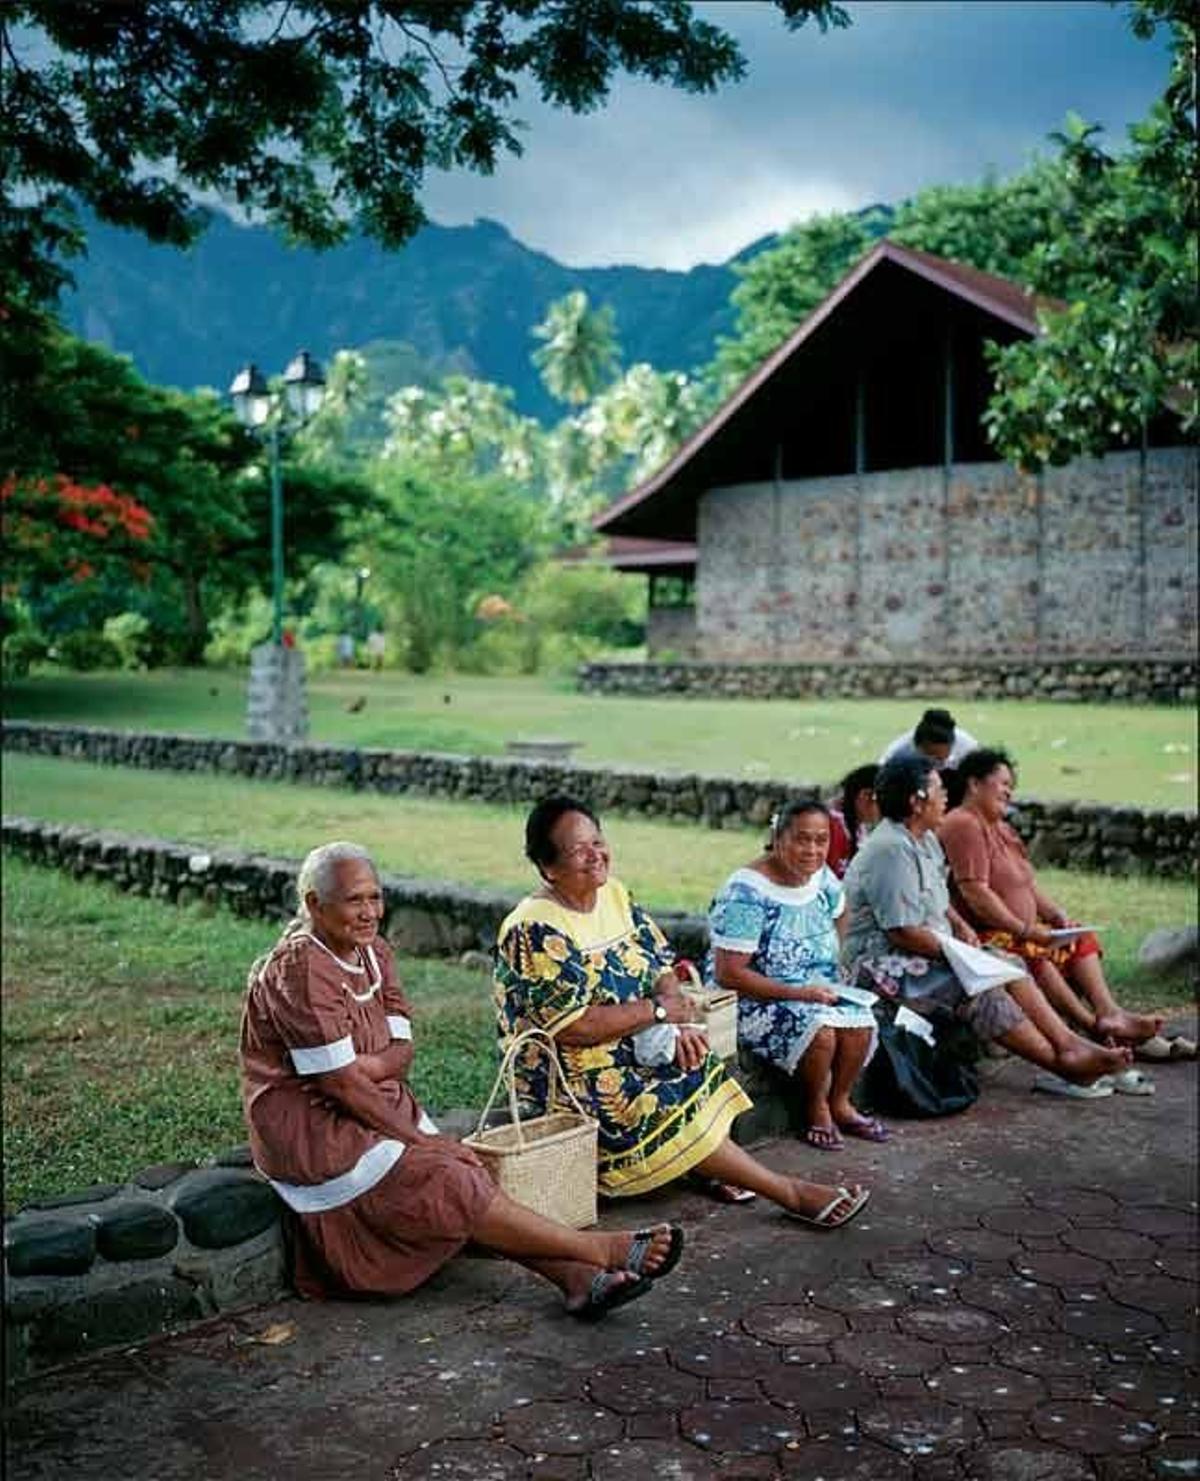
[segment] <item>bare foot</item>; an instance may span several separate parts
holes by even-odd
[[[1095,1030],[1098,1037],[1114,1039],[1126,1043],[1141,1043],[1159,1033],[1164,1023],[1163,1017],[1159,1015],[1133,1013],[1123,1009],[1118,1009],[1114,1012],[1096,1017]]]
[[[1127,1047],[1107,1048],[1077,1040],[1060,1052],[1057,1057],[1056,1072],[1070,1082],[1087,1085],[1106,1074],[1119,1072],[1132,1062],[1132,1050]]]
[[[845,1189],[814,1183],[799,1179],[791,1179],[791,1198],[783,1205],[791,1211],[812,1218],[824,1210],[844,1192],[850,1194],[851,1200],[863,1191],[862,1184],[849,1184]],[[835,1216],[840,1210],[834,1209]]]
[[[654,1276],[661,1268],[672,1250],[673,1238],[671,1226],[667,1224],[659,1224],[644,1232],[649,1235],[650,1243],[641,1263],[641,1272],[648,1276]],[[615,1231],[610,1235],[599,1236],[604,1246],[604,1267],[611,1270],[624,1270],[638,1234],[630,1231]]]

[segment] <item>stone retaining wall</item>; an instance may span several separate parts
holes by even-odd
[[[272,1188],[250,1167],[246,1148],[236,1148],[205,1169],[181,1162],[144,1168],[127,1183],[103,1185],[30,1204],[5,1223],[5,1371],[11,1380],[98,1348],[141,1339],[224,1310],[274,1298],[287,1285],[280,1203]]]
[[[1031,699],[1057,702],[1194,704],[1197,697],[1197,661],[1172,657],[1137,659],[1013,659],[859,662],[848,661],[771,663],[701,662],[643,663],[591,662],[578,669],[579,686],[586,692],[628,695],[675,695],[731,698],[829,699],[872,698],[936,699],[948,696],[977,699]]]
[[[813,782],[739,778],[487,757],[318,746],[283,746],[206,737],[5,721],[0,732],[5,749],[116,765],[205,773],[512,804],[528,803],[557,790],[584,798],[600,812],[647,816],[717,828],[762,827],[783,797],[831,791]],[[1192,877],[1197,855],[1197,820],[1194,812],[1022,799],[1013,820],[1037,864],[1108,873]],[[469,910],[460,920],[467,936],[478,926],[478,916]],[[449,943],[412,948],[430,951],[459,948]],[[432,883],[417,890],[445,892],[446,886]],[[455,901],[466,897],[462,891],[450,891]]]

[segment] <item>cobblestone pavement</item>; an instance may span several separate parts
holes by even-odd
[[[314,1481],[351,1476],[389,1481],[618,1481],[801,1477],[817,1481],[1147,1481],[1200,1476],[1200,1402],[1196,1323],[1196,1065],[1156,1066],[1157,1096],[1078,1102],[1031,1094],[1028,1068],[1010,1061],[991,1066],[983,1099],[965,1118],[901,1125],[890,1145],[851,1144],[835,1155],[780,1141],[763,1150],[770,1162],[814,1176],[869,1180],[876,1194],[858,1222],[838,1235],[804,1231],[763,1204],[729,1209],[674,1190],[635,1207],[636,1223],[670,1215],[689,1232],[683,1265],[649,1296],[593,1329],[563,1317],[547,1287],[514,1267],[487,1259],[459,1259],[416,1297],[400,1302],[275,1304],[41,1376],[13,1391],[6,1416],[7,1473],[12,1479]]]

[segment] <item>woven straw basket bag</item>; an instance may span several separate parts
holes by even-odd
[[[735,1058],[737,1051],[737,993],[731,990],[705,988],[694,966],[689,961],[685,966],[685,975],[689,978],[691,994],[701,1003],[703,1021],[706,1027],[711,1050],[721,1059]]]
[[[546,1217],[578,1229],[597,1222],[598,1123],[585,1112],[569,1086],[551,1036],[540,1030],[530,1030],[510,1041],[476,1130],[463,1141],[479,1156],[502,1191],[521,1204]],[[520,1120],[514,1069],[517,1057],[529,1043],[536,1043],[551,1059],[546,1113]],[[507,1088],[511,1123],[486,1129],[485,1124],[502,1085]],[[560,1085],[573,1109],[557,1102]]]

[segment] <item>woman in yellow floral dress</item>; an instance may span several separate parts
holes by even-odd
[[[571,797],[555,796],[537,803],[526,822],[526,853],[543,878],[541,887],[522,901],[500,927],[495,994],[501,1045],[532,1027],[554,1036],[573,1091],[599,1122],[599,1188],[609,1198],[642,1194],[692,1172],[767,1196],[799,1220],[829,1229],[849,1221],[867,1203],[867,1190],[817,1184],[770,1170],[730,1140],[731,1123],[751,1102],[709,1048],[695,1008],[674,971],[671,954],[661,931],[609,872],[609,852],[592,809]],[[545,1105],[546,1060],[531,1049],[518,1066],[518,1088],[527,1101]]]

